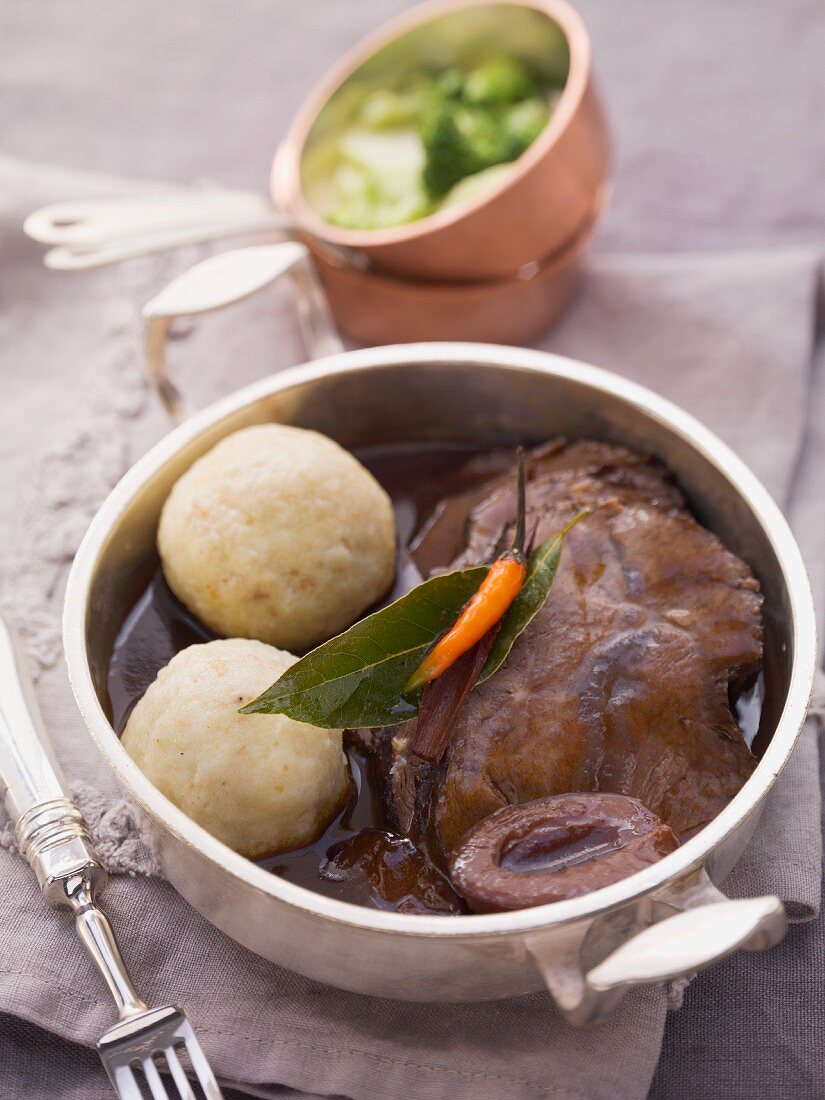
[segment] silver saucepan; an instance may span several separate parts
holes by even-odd
[[[476,1001],[524,994],[546,986],[569,1019],[580,1023],[607,1012],[627,988],[693,973],[740,948],[769,948],[784,935],[786,914],[775,896],[730,901],[718,888],[741,854],[756,824],[767,794],[788,760],[803,724],[814,677],[816,645],[812,598],[801,554],[779,509],[747,467],[713,434],[674,404],[612,373],[558,356],[513,348],[453,343],[392,346],[333,354],[251,385],[190,417],[147,453],[116,486],[95,517],[75,558],[66,594],[64,640],[72,687],[89,731],[132,802],[139,807],[166,877],[214,925],[261,956],[324,982],[365,994],[428,1001]],[[765,749],[758,766],[732,802],[704,829],[665,859],[617,883],[582,897],[514,912],[449,918],[378,911],[328,898],[281,879],[233,852],[189,819],[153,786],[126,754],[110,721],[106,690],[107,667],[117,631],[155,560],[155,533],[161,507],[176,479],[218,440],[241,427],[272,420],[325,432],[346,447],[390,441],[451,440],[495,445],[565,436],[606,439],[656,453],[674,472],[697,516],[753,568],[764,590],[766,698],[759,737]],[[291,243],[226,254],[185,275],[147,307],[149,356],[159,390],[173,408],[181,405],[164,369],[163,341],[171,316],[225,305],[291,269],[301,291],[307,330],[315,345],[334,346],[334,337],[299,244]]]

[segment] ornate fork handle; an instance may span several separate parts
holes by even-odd
[[[74,892],[73,880],[80,876],[86,879],[96,889],[105,886],[106,875],[95,853],[85,821],[77,807],[66,797],[50,799],[34,805],[16,820],[15,834],[19,849],[34,871],[45,897],[53,904],[69,905],[68,897]]]
[[[32,867],[45,898],[52,904],[66,907],[74,911],[77,933],[103,975],[123,1018],[147,1008],[133,987],[108,920],[95,904],[96,893],[106,884],[106,875],[96,854],[84,818],[67,794],[65,784],[45,731],[19,639],[8,621],[0,615],[0,784],[4,790],[5,804],[15,824],[15,835],[21,853]]]

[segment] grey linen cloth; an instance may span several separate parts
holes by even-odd
[[[105,897],[142,991],[151,1002],[178,999],[186,1004],[217,1073],[234,1088],[256,1096],[339,1095],[357,1100],[495,1097],[582,1100],[639,1100],[647,1094],[661,1048],[669,995],[664,989],[640,990],[627,997],[609,1021],[584,1033],[566,1026],[543,993],[485,1005],[419,1005],[354,996],[302,978],[256,958],[212,928],[165,883],[75,712],[60,658],[58,614],[65,571],[93,509],[130,463],[164,432],[166,422],[142,382],[137,320],[141,303],[201,253],[194,250],[84,275],[53,275],[42,270],[40,250],[21,236],[20,222],[27,211],[46,201],[127,190],[124,183],[4,160],[0,162],[0,246],[3,252],[0,441],[0,597],[21,625],[38,678],[38,694],[61,759],[109,865],[116,872]],[[808,251],[715,255],[594,257],[584,294],[564,322],[541,346],[616,370],[675,399],[715,429],[749,462],[781,503],[790,503],[810,438],[814,317],[819,258]],[[108,1097],[108,1086],[88,1047],[112,1020],[112,1009],[66,918],[46,909],[5,828],[0,836],[0,1077],[0,1097]],[[821,869],[816,738],[812,718],[791,764],[771,794],[756,838],[725,889],[736,895],[778,892],[796,919],[809,919],[818,911]],[[199,402],[303,358],[288,289],[280,288],[240,309],[208,320],[184,338],[173,351],[184,386]],[[823,495],[812,492],[799,502],[800,533],[810,545],[822,527]],[[783,976],[768,954],[763,963],[765,997]]]

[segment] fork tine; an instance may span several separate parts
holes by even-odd
[[[164,1052],[169,1069],[180,1095],[180,1100],[195,1100],[195,1096],[184,1071],[175,1048],[170,1046]]]
[[[194,1032],[188,1022],[179,1032],[184,1041],[186,1049],[202,1090],[207,1100],[223,1100],[223,1096],[206,1057]]]
[[[121,1100],[144,1100],[147,1088],[154,1100],[196,1100],[197,1095],[206,1100],[223,1100],[222,1092],[210,1068],[206,1057],[183,1010],[176,1006],[168,1006],[144,1010],[124,1017],[104,1034],[98,1044],[98,1052]],[[187,1078],[187,1071],[197,1079],[200,1091]],[[165,1076],[167,1069],[172,1081]],[[159,1061],[165,1057],[165,1065]]]
[[[130,1065],[123,1065],[115,1068],[113,1072],[107,1070],[120,1100],[143,1100],[143,1094]]]
[[[145,1058],[141,1059],[141,1065],[150,1090],[152,1094],[153,1100],[169,1100],[167,1091],[152,1057],[150,1056]]]

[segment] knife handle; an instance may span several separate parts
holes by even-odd
[[[31,677],[18,636],[7,618],[0,614],[0,783],[20,851],[32,867],[43,892],[52,903],[70,905],[69,896],[76,886],[79,877],[87,881],[94,890],[105,883],[105,875],[93,847],[84,818],[69,796],[40,714]]]

